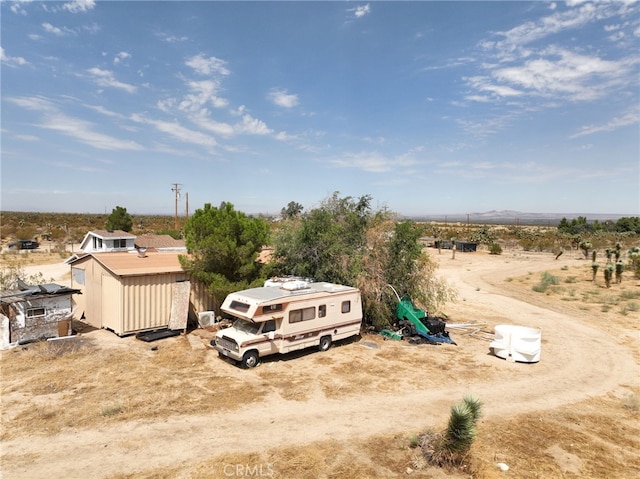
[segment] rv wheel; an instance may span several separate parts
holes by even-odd
[[[319,350],[322,351],[327,351],[331,346],[332,341],[330,336],[325,336],[320,339],[319,346]]]
[[[259,360],[258,353],[255,351],[249,351],[244,354],[241,364],[242,367],[247,369],[255,367],[258,364]]]

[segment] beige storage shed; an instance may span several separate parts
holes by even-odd
[[[109,329],[120,336],[167,327],[176,314],[196,319],[199,311],[212,309],[212,301],[207,292],[207,288],[198,285],[192,289],[190,279],[180,264],[178,252],[150,252],[139,254],[126,252],[91,253],[70,261],[71,268],[72,287],[79,289],[82,294],[81,303],[77,303],[74,319],[79,319],[95,327]]]

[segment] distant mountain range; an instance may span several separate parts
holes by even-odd
[[[577,213],[530,213],[511,210],[492,210],[485,212],[477,212],[466,214],[455,213],[451,214],[417,215],[406,217],[416,221],[434,221],[438,222],[463,223],[467,222],[476,224],[480,223],[524,225],[557,225],[564,217],[568,220],[581,216],[586,217],[589,222],[597,220],[603,222],[608,220],[615,221],[622,217],[635,215],[613,214]]]

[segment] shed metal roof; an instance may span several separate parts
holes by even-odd
[[[89,254],[77,259],[71,263],[72,265],[85,262],[93,258],[103,266],[117,276],[138,276],[156,274],[181,273],[185,272],[179,261],[179,257],[185,253],[171,252],[148,252],[142,257],[136,253],[122,252],[104,252]]]

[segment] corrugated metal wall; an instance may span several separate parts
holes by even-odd
[[[115,331],[119,334],[128,334],[138,331],[166,327],[169,321],[171,307],[173,284],[186,279],[186,274],[171,274],[125,277],[121,279],[123,289],[122,306],[122,331]]]
[[[197,319],[197,313],[204,311],[211,311],[218,310],[220,305],[215,302],[213,298],[209,293],[207,285],[192,278],[190,278],[191,284],[191,294],[190,298],[191,302],[191,306],[194,310],[189,312],[194,314],[194,319]]]

